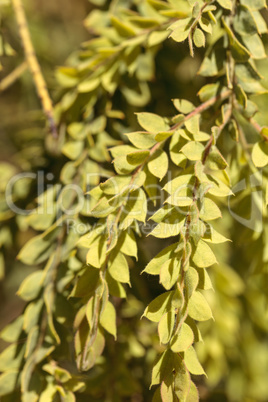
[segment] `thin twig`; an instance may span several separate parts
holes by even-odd
[[[46,83],[44,78],[38,61],[35,52],[31,39],[29,30],[22,2],[22,0],[12,0],[13,7],[18,26],[21,39],[25,54],[26,61],[32,74],[34,83],[35,83],[37,93],[40,99],[42,106],[44,112],[48,120],[50,130],[54,137],[58,137],[57,131],[56,124],[54,120],[53,113],[53,105],[49,94],[47,88]]]
[[[25,61],[17,67],[9,74],[1,80],[0,85],[0,92],[2,92],[9,88],[16,80],[20,78],[23,73],[27,70],[28,66],[27,62]]]

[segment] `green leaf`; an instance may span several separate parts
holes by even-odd
[[[167,39],[168,33],[167,31],[153,31],[149,36],[148,38],[147,45],[149,47],[155,46],[163,42]]]
[[[174,355],[168,348],[167,350],[163,352],[160,356],[157,357],[156,362],[155,362],[153,367],[152,374],[151,386],[161,383],[163,379],[171,373],[173,369],[174,361]]]
[[[259,10],[263,8],[266,8],[266,1],[264,0],[241,0],[241,4],[242,4],[248,7],[252,10]]]
[[[62,383],[64,383],[68,382],[72,378],[69,372],[66,370],[62,368],[55,365],[51,362],[50,364],[46,364],[41,368],[45,371],[54,376],[55,376],[56,379]]]
[[[205,374],[205,373],[198,359],[195,351],[193,347],[191,347],[185,352],[184,356],[184,360],[187,368],[190,372],[192,374],[196,375],[200,375]]]
[[[192,112],[195,108],[194,104],[189,101],[185,99],[173,99],[173,103],[176,109],[180,112],[184,114],[188,114]]]
[[[166,175],[168,168],[168,158],[166,152],[160,149],[158,149],[153,155],[150,159],[147,165],[150,172],[161,180]]]
[[[23,360],[25,351],[25,345],[21,345],[13,344],[4,349],[0,355],[0,371],[3,372],[12,369],[18,369],[20,366]]]
[[[98,218],[102,218],[106,217],[116,210],[117,206],[111,205],[110,206],[109,201],[111,197],[107,196],[104,196],[99,200],[90,212],[92,216]]]
[[[191,205],[193,201],[191,188],[189,187],[179,187],[178,190],[169,197],[167,198],[165,202],[172,205],[182,207]]]
[[[116,173],[124,175],[126,174],[130,174],[135,168],[135,166],[130,164],[127,160],[127,156],[123,155],[125,156],[120,156],[115,158],[113,162]]]
[[[192,190],[195,183],[195,178],[193,174],[182,174],[170,181],[165,185],[163,189],[172,195],[173,194],[177,191],[181,191],[179,190],[185,188],[189,188]]]
[[[108,270],[111,276],[116,280],[123,283],[130,283],[129,270],[128,264],[126,259],[122,253],[115,250],[111,253],[108,264]]]
[[[128,188],[131,180],[132,176],[128,175],[130,176],[114,176],[110,178],[104,182],[100,184],[100,188],[105,194],[110,195],[116,195],[122,192]]]
[[[260,34],[267,33],[267,26],[266,22],[261,13],[262,12],[252,10],[252,14],[256,22],[257,27],[259,35]]]
[[[220,84],[218,83],[215,83],[211,84],[207,84],[205,85],[199,90],[198,95],[202,103],[210,99],[215,96],[216,96],[219,91]]]
[[[113,26],[119,34],[120,36],[125,37],[132,37],[136,35],[136,32],[131,25],[124,22],[123,22],[114,16],[111,17],[111,22]]]
[[[32,354],[37,344],[39,335],[39,328],[38,326],[34,326],[29,332],[26,344],[25,357],[26,359],[30,357]]]
[[[150,261],[142,272],[143,273],[145,272],[151,275],[159,275],[162,265],[171,258],[171,257],[178,245],[178,243],[175,243],[165,248]]]
[[[162,400],[160,387],[158,387],[155,391],[153,397],[152,402],[163,402]]]
[[[215,22],[215,18],[213,14],[209,12],[208,14],[210,18],[211,19],[206,18],[203,14],[200,20],[199,18],[199,24],[203,31],[207,33],[212,34],[212,29],[213,29],[211,21],[212,20],[214,24]]]
[[[261,85],[261,84],[257,82],[262,79],[262,77],[251,62],[247,62],[242,64],[243,63],[236,64],[235,68],[235,72],[237,76],[238,82],[241,86],[243,90],[250,93],[263,91],[264,88]]]
[[[19,288],[17,292],[17,293],[22,299],[26,301],[30,301],[36,298],[41,290],[43,282],[42,283],[43,275],[43,271],[37,271],[35,272],[34,272],[24,279]]]
[[[174,327],[175,320],[175,316],[174,312],[167,312],[169,313],[165,313],[161,319],[158,325],[158,332],[160,340],[160,343],[165,344],[167,344],[169,341],[171,337]]]
[[[193,382],[191,380],[190,388],[187,398],[186,402],[199,402],[199,394],[197,388]]]
[[[70,159],[72,160],[76,160],[78,158],[82,151],[84,147],[84,141],[67,141],[62,148],[62,153]]]
[[[18,384],[19,374],[20,376],[20,371],[16,370],[9,370],[0,375],[0,396],[4,396],[4,395],[12,393],[14,391]]]
[[[224,170],[228,165],[228,164],[224,158],[215,146],[212,146],[209,154],[206,160],[206,164],[210,169],[215,170]]]
[[[182,147],[185,143],[186,142],[182,136],[181,137],[180,133],[178,129],[173,135],[171,139],[169,148],[170,152],[170,157],[174,164],[180,166],[185,167],[187,160],[187,159],[180,151]]]
[[[142,164],[150,154],[150,151],[146,150],[142,150],[134,152],[128,154],[127,156],[127,160],[131,165],[135,165],[136,166]]]
[[[231,52],[234,59],[239,62],[245,62],[250,58],[250,54],[248,50],[241,44],[235,36],[234,34],[226,23],[224,19],[222,17],[223,24],[226,31],[227,32],[230,44]]]
[[[170,259],[166,261],[165,261],[161,267],[160,274],[160,282],[165,288],[167,290],[171,289],[178,279],[180,271],[180,260],[176,255],[176,258]]]
[[[88,93],[93,91],[97,88],[99,87],[100,83],[100,79],[98,78],[90,79],[88,79],[81,82],[79,84],[77,87],[78,92],[83,93]]]
[[[99,269],[98,269],[91,267],[86,267],[86,268],[78,278],[76,283],[69,297],[83,297],[88,295],[95,290],[96,287],[99,280]]]
[[[185,366],[185,364],[182,360],[181,363],[176,369],[176,372],[174,380],[174,390],[176,395],[179,399],[179,401],[188,401],[188,398],[189,388],[191,380],[190,375],[188,371]]]
[[[126,292],[122,284],[114,279],[109,273],[108,270],[106,274],[106,279],[109,291],[109,295],[110,294],[113,296],[122,298],[126,298]]]
[[[89,249],[87,253],[86,259],[86,263],[96,268],[101,268],[102,264],[105,262],[106,254],[106,248],[107,244],[106,239],[104,236],[100,236],[97,240],[97,241],[92,244]]]
[[[119,157],[123,155],[126,156],[128,153],[136,151],[136,148],[130,145],[119,145],[111,148],[109,150],[114,158],[115,158]]]
[[[239,34],[243,36],[248,36],[253,35],[258,33],[256,23],[252,14],[248,7],[243,5],[237,5],[236,12],[234,18],[233,24],[235,31]]]
[[[185,216],[183,215],[178,215],[174,214],[173,216],[171,215],[167,220],[166,218],[166,222],[161,222],[156,226],[154,228],[149,234],[155,237],[162,238],[167,238],[178,235],[183,227],[184,225],[185,220]]]
[[[225,171],[217,171],[216,170],[215,175],[213,171],[211,171],[211,175],[206,174],[206,178],[204,178],[205,187],[205,191],[206,191],[210,194],[217,197],[225,197],[233,194],[230,188],[229,187],[229,182],[227,186],[226,182],[226,178]],[[222,172],[222,176],[220,175]]]
[[[196,268],[196,269],[198,273],[199,278],[198,287],[199,289],[206,290],[213,289],[213,286],[210,278],[208,274],[206,269],[200,268]]]
[[[28,305],[25,310],[24,315],[23,329],[24,329],[28,334],[31,329],[34,326],[38,323],[41,313],[44,303],[45,302],[41,299],[37,299],[36,301],[29,304]]]
[[[172,33],[168,36],[171,37],[174,41],[179,42],[183,42],[188,36],[190,32],[191,22],[192,22],[192,18],[183,18],[185,19],[180,19],[178,20],[169,27],[168,29],[172,30]]]
[[[198,28],[196,28],[193,35],[193,39],[195,46],[199,48],[200,47],[204,47],[205,45],[205,36],[202,30]]]
[[[106,304],[105,308],[101,315],[100,319],[100,323],[105,330],[114,336],[115,340],[116,338],[117,327],[116,324],[116,313],[115,309],[113,305],[109,300]]]
[[[165,120],[161,117],[155,114],[146,112],[142,112],[144,113],[137,113],[138,123],[139,121],[140,126],[150,133],[155,133],[166,131],[170,128],[169,127],[165,122]]]
[[[190,133],[195,134],[199,133],[199,119],[200,119],[199,115],[196,115],[190,118],[190,119],[185,121],[185,126]]]
[[[263,141],[255,144],[252,151],[252,159],[255,166],[261,168],[261,167],[265,167],[268,163],[268,143],[267,141]]]
[[[208,320],[213,317],[212,312],[208,303],[204,297],[199,291],[195,291],[191,297],[188,304],[188,310],[189,316],[195,320],[200,321],[204,321]]]
[[[222,217],[222,216],[221,212],[219,208],[215,203],[214,201],[213,201],[209,198],[205,197],[203,200],[203,202],[201,204],[202,206],[200,210],[200,216],[199,214],[200,219],[205,220],[203,221],[208,221],[216,219]]]
[[[266,54],[263,42],[262,41],[258,34],[254,34],[256,35],[245,36],[243,37],[243,41],[246,47],[247,47],[251,54],[254,59],[263,59],[267,57]]]
[[[128,138],[131,143],[136,147],[140,149],[146,149],[150,148],[156,144],[157,142],[155,139],[155,138],[154,134],[146,132],[134,132],[132,133],[127,133],[125,134]]]
[[[217,0],[217,1],[220,5],[221,6],[226,9],[228,10],[232,10],[232,1],[230,0]]]
[[[55,384],[49,382],[45,389],[40,395],[40,397],[39,402],[53,402],[55,396],[57,392],[57,388]]]
[[[196,266],[201,268],[205,268],[214,264],[217,263],[216,257],[208,245],[202,240],[200,240],[197,245],[192,257],[193,262]]]
[[[144,312],[143,316],[154,322],[159,322],[164,314],[170,311],[172,307],[172,303],[171,305],[173,294],[174,296],[174,291],[170,291],[164,293],[160,295],[151,302],[147,307]]]
[[[185,323],[183,323],[179,331],[173,338],[171,342],[171,350],[175,353],[183,352],[187,350],[192,344],[194,340],[194,336],[193,332],[189,326]]]
[[[161,142],[165,140],[173,135],[173,132],[171,131],[167,131],[165,132],[159,132],[159,133],[155,135],[155,139],[157,142]]]
[[[185,282],[186,294],[188,300],[191,297],[197,286],[199,281],[199,277],[198,273],[196,269],[190,266],[187,271],[185,275]]]
[[[166,376],[162,382],[160,387],[161,391],[161,396],[162,402],[167,402],[174,401],[176,397],[175,397],[173,389],[173,374],[171,373],[167,376]]]
[[[19,253],[17,257],[17,258],[25,264],[31,265],[38,264],[42,262],[48,258],[52,251],[52,249],[56,246],[53,244],[51,244],[51,242],[45,239],[42,235],[38,235],[33,238],[26,243]]]
[[[137,246],[137,241],[136,241],[134,233],[126,231],[121,234],[119,239],[118,242],[118,247],[122,253],[126,254],[126,255],[135,257],[137,261],[137,255],[138,251]]]
[[[202,63],[198,73],[203,76],[206,77],[211,77],[216,76],[224,71],[225,65],[225,59],[223,55],[222,49],[215,48],[210,52],[208,54],[204,59]]]
[[[131,193],[128,197],[128,201],[124,206],[120,221],[120,229],[124,230],[131,225],[134,219],[143,222],[145,222],[146,217],[147,213],[147,200],[146,195],[143,189],[139,188]]]
[[[17,341],[22,331],[23,321],[23,316],[21,315],[12,322],[5,327],[0,333],[0,338],[7,342],[11,343]]]
[[[201,143],[195,141],[191,141],[186,144],[186,145],[182,147],[181,151],[189,160],[194,161],[201,160],[205,148],[204,147]]]

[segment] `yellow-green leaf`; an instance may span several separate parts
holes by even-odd
[[[194,335],[192,329],[185,323],[183,323],[181,327],[179,332],[173,337],[171,344],[171,350],[175,353],[183,352],[189,348],[192,344],[194,340]]]
[[[184,356],[184,360],[187,368],[190,372],[192,374],[196,375],[200,375],[205,374],[204,370],[200,363],[198,359],[195,351],[193,347],[191,347],[185,352]]]
[[[169,129],[169,126],[166,124],[164,119],[156,114],[152,113],[145,112],[141,113],[137,113],[137,115],[138,121],[142,128],[143,128],[147,131],[155,134],[159,132],[166,131]]]
[[[121,252],[116,252],[116,251],[112,253],[110,259],[109,257],[108,269],[111,276],[116,280],[123,283],[129,283],[130,280],[129,275],[129,271],[128,264],[125,257],[124,256]]]
[[[268,163],[268,143],[267,141],[263,141],[255,144],[252,151],[252,158],[253,162],[256,167],[265,167]]]
[[[167,312],[169,313],[165,313],[161,319],[158,325],[158,332],[161,344],[167,344],[169,341],[171,337],[174,327],[175,320],[175,316],[174,312]]]
[[[204,297],[199,291],[195,291],[189,301],[188,306],[188,312],[189,316],[195,320],[200,321],[204,321],[208,320],[213,317],[212,312],[208,303]]]
[[[201,268],[205,268],[212,265],[217,262],[216,258],[214,254],[208,245],[202,240],[200,240],[197,245],[193,255],[192,258],[193,261],[196,266]]]
[[[38,295],[42,287],[43,271],[36,271],[25,278],[21,284],[17,293],[22,299],[26,301],[30,301],[36,298]]]
[[[195,141],[191,141],[186,144],[186,145],[182,147],[181,151],[187,158],[188,159],[192,161],[197,161],[202,159],[203,152],[205,148],[203,147],[205,146],[200,143]]]
[[[214,201],[213,201],[209,198],[205,197],[203,200],[203,202],[201,204],[202,206],[200,210],[200,214],[199,217],[205,221],[213,220],[218,218],[222,217],[221,211]]]
[[[115,309],[113,305],[109,300],[106,304],[105,308],[101,315],[100,319],[100,323],[105,330],[114,336],[115,340],[116,338],[117,329],[116,322],[116,313]]]
[[[158,322],[167,311],[168,313],[171,309],[172,303],[171,305],[173,294],[174,296],[174,291],[170,291],[162,294],[155,298],[147,307],[144,312],[143,316],[147,317],[150,320],[154,322]]]
[[[158,150],[157,150],[149,161],[148,164],[148,168],[150,172],[161,180],[166,175],[168,168],[168,158],[166,152],[160,149]]]

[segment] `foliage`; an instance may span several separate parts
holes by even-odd
[[[24,230],[31,228],[38,232],[20,251],[18,258],[23,264],[34,265],[37,269],[21,282],[17,295],[26,302],[24,312],[1,332],[2,339],[11,344],[0,354],[0,394],[3,401],[78,401],[88,400],[115,401],[132,400],[133,395],[143,395],[144,400],[198,402],[204,381],[212,388],[224,380],[226,393],[231,401],[267,400],[268,390],[265,379],[267,363],[267,322],[264,309],[268,259],[267,248],[267,195],[262,205],[263,190],[267,192],[267,169],[268,164],[267,127],[258,124],[263,119],[253,98],[266,92],[259,71],[260,60],[266,57],[262,34],[267,31],[262,9],[266,6],[264,0],[252,1],[133,0],[112,2],[90,1],[96,5],[84,22],[91,36],[70,58],[67,66],[58,68],[56,74],[59,86],[54,112],[59,136],[47,133],[46,146],[57,162],[57,181],[37,197],[35,209],[22,220]],[[175,52],[189,63],[188,53],[200,60],[199,73],[202,78],[197,92],[200,102],[181,85],[186,95],[181,97],[180,78],[176,79],[176,63],[171,62]],[[14,173],[11,166],[1,164],[6,182]],[[134,274],[142,266],[144,280]],[[153,249],[154,258],[148,258],[147,246]],[[5,219],[10,219],[8,209],[4,203]],[[152,373],[149,385],[148,366]],[[228,369],[232,373],[225,379]]]

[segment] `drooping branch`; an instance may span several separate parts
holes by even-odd
[[[44,112],[47,118],[50,130],[54,137],[57,137],[57,130],[55,121],[53,115],[53,104],[47,89],[47,86],[44,78],[38,61],[36,55],[32,42],[22,1],[20,0],[12,0],[13,7],[17,22],[22,43],[24,50],[26,61],[31,72],[38,96],[39,96],[42,106]]]

